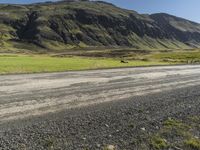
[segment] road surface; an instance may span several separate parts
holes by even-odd
[[[139,126],[145,122],[143,116],[138,117],[134,111],[144,109],[145,112],[151,112],[148,117],[153,120],[157,120],[165,118],[171,115],[175,115],[180,114],[184,116],[184,113],[199,115],[200,93],[198,92],[200,88],[200,65],[182,65],[184,66],[146,67],[111,69],[101,70],[79,71],[59,73],[30,74],[16,75],[6,75],[0,76],[0,122],[1,126],[0,135],[0,145],[6,149],[19,147],[20,143],[26,143],[30,149],[42,149],[41,143],[38,143],[38,135],[43,139],[50,136],[55,131],[54,135],[56,135],[62,130],[61,136],[64,133],[69,138],[67,147],[70,149],[82,149],[85,143],[90,143],[92,148],[97,145],[91,140],[104,142],[105,138],[98,136],[100,134],[104,135],[104,127],[111,126],[123,119],[127,120],[128,114],[124,116],[128,110],[134,119],[141,121],[136,123]],[[88,128],[87,119],[91,121],[98,126],[103,125],[102,129]],[[37,144],[34,146],[33,142],[34,140]],[[90,133],[93,129],[95,134]],[[63,148],[63,143],[59,145]],[[5,145],[6,142],[11,144]],[[29,128],[37,131],[29,130]],[[90,137],[87,142],[87,137]],[[117,140],[121,139],[118,136]],[[115,118],[115,121],[111,121]],[[105,123],[107,120],[108,124]]]
[[[16,75],[0,76],[0,122],[12,119],[15,119],[53,112],[68,108],[84,106],[97,103],[102,103],[108,101],[114,101],[127,98],[138,95],[141,95],[169,90],[196,85],[200,85],[200,66],[191,66],[186,66],[159,67],[139,68],[114,69],[106,70],[99,70],[75,72],[57,73],[36,74],[22,75]]]

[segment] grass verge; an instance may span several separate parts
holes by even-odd
[[[189,117],[184,120],[169,119],[167,120],[163,123],[163,127],[154,135],[153,134],[150,138],[150,146],[154,149],[162,150],[165,149],[179,149],[196,150],[200,150],[200,139],[199,134],[200,124],[199,126],[200,120],[200,116],[196,116],[194,117]]]

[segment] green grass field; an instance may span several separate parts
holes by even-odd
[[[165,62],[147,61],[129,61],[129,63],[121,63],[120,60],[116,59],[102,58],[93,58],[73,57],[65,57],[63,58],[53,57],[46,55],[29,55],[1,54],[0,57],[0,74],[4,74],[25,73],[29,73],[50,72],[62,71],[77,70],[93,69],[104,68],[122,67],[131,66],[139,66],[158,65],[162,65],[169,64]]]
[[[161,53],[156,53],[152,54],[149,56],[147,57],[149,57],[156,60],[167,61],[185,63],[189,63],[187,62],[192,63],[193,61],[193,63],[197,62],[196,63],[200,62],[200,54],[199,50],[195,50],[197,51],[177,51],[173,52]]]
[[[199,49],[194,51],[178,51],[162,52],[154,51],[147,54],[140,54],[138,55],[134,53],[128,57],[122,58],[129,61],[126,63],[121,63],[120,56],[113,58],[81,57],[75,56],[71,57],[67,56],[61,57],[55,57],[55,55],[41,54],[29,54],[0,54],[0,74],[6,74],[29,73],[52,72],[57,72],[73,70],[80,70],[93,69],[108,68],[138,66],[145,66],[160,65],[181,64],[185,64],[189,63],[192,64],[200,62],[200,53]]]

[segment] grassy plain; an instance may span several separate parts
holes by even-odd
[[[72,57],[67,57],[61,58],[57,57],[53,57],[46,55],[28,55],[4,54],[5,55],[0,55],[0,74],[4,74],[23,73],[29,73],[50,72],[56,72],[74,70],[96,69],[101,68],[125,67],[130,66],[137,66],[160,65],[164,65],[168,63],[162,62],[157,62],[153,61],[149,62],[145,61],[129,61],[129,63],[121,63],[120,60],[116,59],[106,58],[94,58]]]
[[[151,51],[129,50],[91,50],[89,51],[76,51],[77,53],[68,52],[60,54],[56,53],[52,54],[25,54],[3,53],[0,54],[0,74],[5,74],[28,73],[53,72],[57,72],[73,70],[80,70],[93,69],[108,68],[138,66],[166,65],[175,64],[195,64],[200,62],[200,50],[170,51]],[[121,60],[123,60],[129,63],[122,63]]]

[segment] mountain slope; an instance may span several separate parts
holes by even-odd
[[[77,47],[103,47],[116,47],[120,46],[133,47],[137,49],[159,49],[182,48],[200,47],[200,24],[199,24],[173,16],[165,14],[141,15],[136,12],[119,8],[111,4],[103,2],[81,1],[62,1],[53,3],[50,2],[46,3],[41,3],[29,5],[0,5],[0,45],[1,49],[38,49],[38,47],[50,50],[62,50]]]

